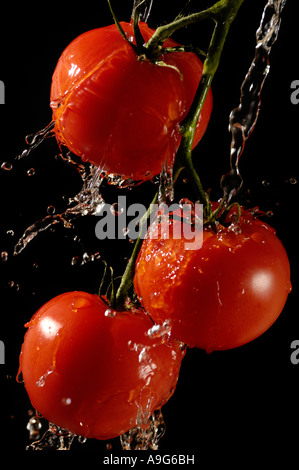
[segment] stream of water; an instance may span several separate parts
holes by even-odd
[[[256,45],[254,58],[243,82],[241,86],[241,93],[239,106],[232,110],[229,119],[229,129],[232,135],[230,151],[230,172],[222,176],[221,184],[224,196],[228,203],[236,196],[243,183],[243,180],[239,170],[239,161],[247,140],[253,131],[258,118],[261,104],[261,94],[264,83],[270,71],[270,65],[269,58],[272,47],[277,39],[281,22],[281,15],[287,0],[269,0],[265,7],[259,27],[256,33]]]

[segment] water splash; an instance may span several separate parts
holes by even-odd
[[[150,14],[153,3],[153,0],[144,0],[146,1],[140,0],[134,0],[132,15],[132,19],[134,17],[134,13],[136,8],[139,4],[144,3],[140,6],[139,11],[139,21],[146,22],[147,22]]]
[[[42,424],[40,418],[31,410],[30,409],[29,415],[30,417],[28,422],[26,428],[29,432],[29,439],[33,441],[40,439],[40,433],[42,426]]]
[[[160,440],[165,433],[166,427],[161,410],[157,410],[151,415],[146,424],[138,425],[122,435],[120,438],[121,445],[123,450],[158,450],[158,445]]]
[[[99,191],[101,185],[104,177],[100,168],[90,165],[89,168],[89,174],[86,173],[86,169],[84,166],[84,172],[80,168],[81,176],[84,175],[83,180],[83,185],[79,193],[74,197],[69,199],[69,204],[74,204],[65,211],[65,212],[58,214],[53,213],[48,215],[41,220],[37,221],[27,228],[22,236],[14,247],[14,255],[16,255],[23,251],[30,241],[31,241],[41,232],[46,230],[53,225],[60,223],[63,223],[65,228],[71,228],[73,220],[81,216],[98,214],[102,209],[105,203]]]
[[[32,442],[31,444],[26,447],[26,450],[70,450],[71,446],[76,435],[62,428],[51,423],[49,423],[49,427],[42,437],[42,438],[37,441]]]
[[[167,335],[168,336],[171,332],[171,321],[166,319],[162,325],[157,324],[153,325],[153,327],[148,330],[146,334],[152,339],[158,338],[162,338]]]
[[[166,203],[164,204],[172,203],[174,199],[174,187],[173,174],[172,169],[170,170],[167,169],[165,164],[164,164],[161,171],[159,183],[158,202],[159,204]]]
[[[28,149],[22,150],[24,151],[15,158],[18,160],[28,156],[32,150],[36,148],[47,138],[52,137],[55,135],[53,131],[53,129],[55,125],[55,121],[51,121],[47,126],[34,134],[30,134],[26,136],[25,140],[28,145]]]
[[[243,181],[239,169],[239,159],[244,149],[245,143],[252,132],[257,121],[261,104],[261,92],[266,78],[270,70],[269,57],[273,45],[276,41],[278,36],[281,20],[281,14],[287,0],[269,0],[264,9],[260,25],[256,33],[256,40],[255,55],[241,87],[240,105],[231,112],[229,120],[229,129],[232,135],[230,154],[230,172],[222,176],[221,183],[225,199],[229,202],[235,197],[242,185]]]

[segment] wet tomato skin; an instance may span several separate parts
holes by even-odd
[[[141,411],[145,419],[154,410],[159,408],[171,397],[176,384],[183,354],[177,342],[165,337],[152,339],[146,333],[154,324],[143,311],[131,312],[118,312],[112,317],[106,305],[98,296],[77,291],[59,295],[48,302],[36,312],[28,324],[20,356],[20,365],[26,389],[33,406],[49,421],[79,435],[101,439],[108,439],[119,435],[135,426]]]
[[[282,244],[270,227],[262,221],[253,218],[250,212],[243,211],[240,221],[232,224],[227,228],[219,225],[216,233],[209,229],[204,229],[202,247],[197,250],[185,250],[184,239],[148,238],[144,240],[137,263],[134,285],[141,302],[156,323],[163,323],[167,318],[171,323],[173,336],[191,347],[198,347],[207,351],[231,349],[252,341],[266,331],[274,322],[282,311],[291,288],[289,260]]]
[[[104,171],[135,180],[146,180],[161,172],[163,161],[171,168],[181,138],[179,125],[186,115],[192,103],[202,72],[202,63],[194,53],[167,53],[159,59],[169,65],[176,67],[182,74],[172,68],[159,66],[147,60],[139,60],[131,46],[122,38],[115,25],[87,31],[75,39],[62,53],[53,75],[51,90],[51,106],[55,123],[55,132],[58,140],[83,159],[103,168]],[[212,95],[210,90],[198,123],[194,143],[194,147],[199,142],[207,127],[212,107]],[[146,42],[155,32],[144,23],[140,23],[140,28]],[[122,22],[122,26],[128,37],[133,37],[132,24]],[[178,44],[168,39],[163,46],[174,46]]]

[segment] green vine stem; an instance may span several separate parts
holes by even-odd
[[[160,55],[160,50],[165,40],[169,38],[175,31],[194,23],[207,19],[212,19],[217,23],[223,23],[224,28],[228,31],[229,28],[244,0],[220,0],[209,8],[200,12],[194,13],[190,15],[181,17],[169,24],[158,27],[151,38],[145,46],[151,56]]]
[[[181,124],[181,129],[182,139],[175,160],[173,172],[174,182],[177,179],[181,171],[185,169],[193,184],[197,195],[204,208],[204,219],[212,222],[213,214],[208,195],[204,190],[197,172],[194,167],[192,160],[192,146],[196,128],[197,122],[213,79],[218,67],[228,31],[238,11],[244,0],[220,0],[209,9],[180,18],[169,24],[157,28],[154,34],[144,47],[146,57],[157,60],[163,51],[163,43],[168,38],[178,29],[182,28],[190,24],[201,21],[208,18],[214,20],[215,24],[207,55],[204,61],[202,76],[193,102],[187,116]],[[142,243],[143,239],[139,236],[135,243],[132,254],[122,278],[115,297],[115,307],[123,307],[128,296],[129,291],[133,285],[133,281],[135,272],[135,266]],[[152,206],[158,201],[158,191],[153,200],[146,213],[140,221],[140,232],[142,235],[144,225],[150,216],[152,210]]]
[[[222,0],[208,10],[202,13],[206,13],[202,17],[197,14],[197,18],[205,18],[208,11],[209,11],[215,21],[215,25],[213,33],[206,58],[203,65],[203,73],[194,100],[187,116],[181,124],[181,128],[182,140],[176,158],[174,166],[174,181],[176,180],[182,169],[186,170],[193,184],[204,209],[204,218],[209,219],[211,215],[211,206],[207,195],[204,190],[199,177],[194,167],[192,160],[192,145],[198,120],[214,76],[218,68],[222,52],[228,32],[232,22],[236,16],[239,9],[244,0]]]
[[[134,247],[133,251],[124,273],[122,277],[121,282],[116,294],[115,299],[115,306],[123,306],[128,295],[128,293],[133,284],[133,281],[135,273],[135,266],[137,259],[143,240],[144,227],[148,220],[150,216],[154,206],[158,201],[158,191],[154,197],[147,211],[140,220],[139,225],[139,236],[136,241]]]

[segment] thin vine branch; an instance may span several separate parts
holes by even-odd
[[[129,40],[125,32],[122,27],[120,22],[115,14],[111,4],[110,0],[107,0],[108,5],[115,24],[120,34],[127,43],[132,47],[136,54],[138,54],[138,49],[136,45],[135,47],[135,44]]]
[[[204,62],[202,75],[194,100],[187,116],[181,124],[181,128],[182,140],[176,158],[174,166],[174,181],[176,180],[182,169],[185,169],[191,178],[195,187],[198,196],[204,208],[204,218],[210,218],[211,214],[211,208],[208,197],[204,190],[198,175],[192,162],[191,152],[197,123],[214,76],[218,68],[222,52],[229,29],[238,11],[244,0],[222,0],[208,10],[213,10],[213,18],[215,21],[215,25],[213,33],[206,58]]]
[[[124,273],[119,287],[116,294],[115,299],[115,305],[123,305],[128,295],[128,293],[133,284],[133,281],[135,273],[135,266],[140,249],[143,241],[143,237],[145,225],[150,217],[154,205],[157,204],[158,198],[158,191],[157,191],[147,211],[140,220],[139,225],[139,236],[135,243],[133,251]]]

